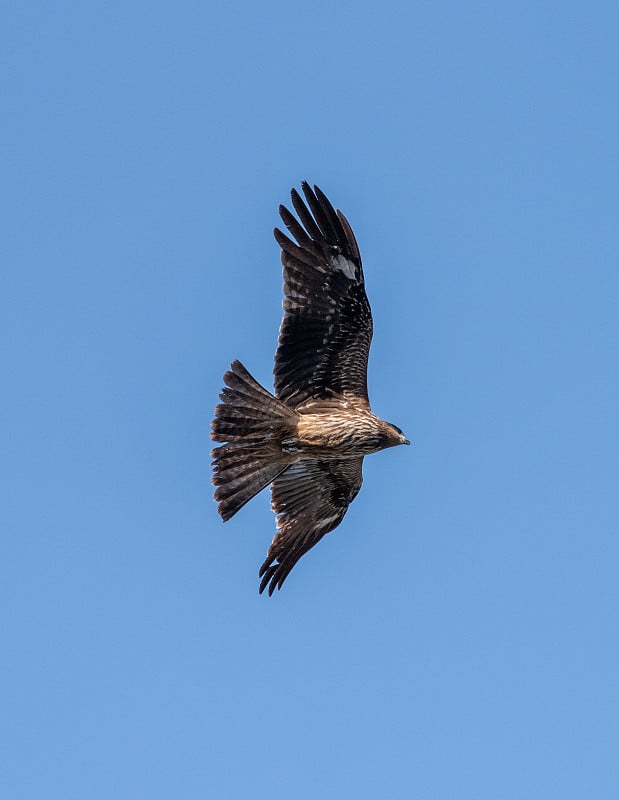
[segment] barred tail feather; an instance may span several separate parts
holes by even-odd
[[[253,444],[249,445],[233,442],[212,450],[214,471],[213,482],[216,487],[214,497],[218,504],[218,511],[224,521],[230,519],[237,511],[290,466],[281,460],[274,461],[273,449]]]
[[[255,380],[239,361],[234,361],[230,370],[224,374],[225,387],[220,395],[222,403],[216,406],[211,435],[212,440],[226,443],[212,450],[214,472],[213,483],[216,487],[214,498],[219,503],[218,510],[224,521],[232,517],[239,509],[287,468],[289,464],[282,459],[281,439],[295,428],[296,413],[278,400]]]

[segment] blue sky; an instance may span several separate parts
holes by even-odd
[[[0,529],[1,692],[0,787],[5,798],[387,798],[615,798],[619,796],[618,663],[618,229],[618,11],[615,3],[265,3],[11,3],[3,10],[3,167],[0,320],[3,365]],[[364,487],[340,528],[303,559],[274,598],[259,597],[257,571],[275,530],[266,492],[224,526],[217,516],[210,486],[209,425],[224,370],[237,357],[268,387],[281,312],[281,266],[272,233],[278,206],[304,178],[319,184],[353,224],[362,252],[375,329],[368,381],[375,412],[403,428],[414,444],[366,458]]]

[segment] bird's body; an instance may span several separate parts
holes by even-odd
[[[298,450],[301,458],[355,458],[365,456],[390,446],[402,443],[399,437],[394,440],[389,424],[375,416],[367,406],[362,404],[336,408],[318,405],[310,411],[302,411],[297,424]]]
[[[320,189],[302,184],[309,210],[295,189],[290,196],[301,223],[282,205],[279,212],[297,244],[275,228],[275,236],[281,247],[284,270],[284,314],[275,361],[275,396],[262,387],[237,360],[224,376],[225,387],[212,424],[212,439],[225,443],[213,450],[215,497],[220,515],[226,521],[263,488],[271,483],[272,506],[277,516],[278,530],[260,571],[262,592],[268,585],[270,594],[280,587],[299,558],[340,523],[361,485],[363,457],[374,452],[408,442],[400,429],[372,414],[367,394],[367,363],[372,334],[372,316],[365,292],[360,254],[351,227],[341,212],[335,211]]]

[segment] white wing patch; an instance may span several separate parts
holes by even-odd
[[[351,280],[357,280],[357,271],[353,262],[341,255],[337,255],[330,258],[330,263],[333,268],[342,272],[345,276]]]

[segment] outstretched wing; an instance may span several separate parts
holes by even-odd
[[[258,572],[261,578],[260,593],[268,586],[269,595],[280,588],[297,561],[325,535],[339,525],[352,501],[358,493],[362,483],[362,467],[363,457],[359,458],[323,461],[313,460],[301,460],[293,464],[282,474],[274,480],[271,488],[273,509],[277,515],[277,532],[269,549],[266,559]]]
[[[283,221],[296,243],[278,229],[273,230],[275,237],[282,249],[281,256],[284,269],[284,310],[274,368],[276,396],[284,402],[296,408],[308,400],[353,397],[367,399],[367,364],[372,335],[372,315],[365,291],[361,257],[352,229],[342,213],[334,210],[328,199],[316,185],[313,190],[305,181],[302,186],[307,205],[294,188],[291,193],[292,202],[300,222],[282,205],[279,210]]]

